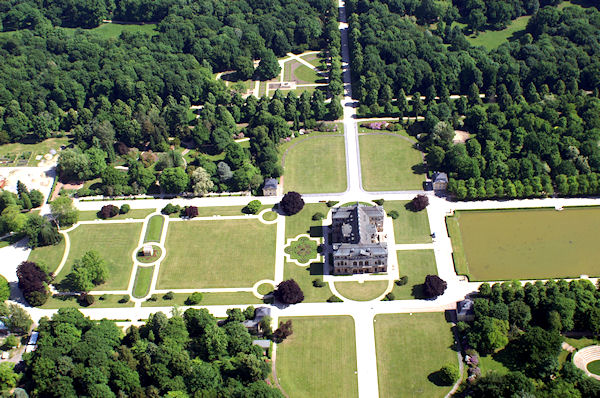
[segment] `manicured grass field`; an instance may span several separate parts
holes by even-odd
[[[300,234],[308,234],[312,236],[322,236],[322,220],[315,221],[311,219],[315,213],[320,212],[326,216],[330,209],[323,203],[307,203],[300,212],[292,216],[285,216],[286,239],[295,237]]]
[[[356,282],[335,282],[335,288],[341,295],[349,299],[359,301],[367,301],[375,299],[381,295],[386,289],[388,285],[388,281],[371,281],[362,283]]]
[[[290,148],[285,156],[284,181],[285,191],[296,191],[302,193],[332,193],[345,191],[347,185],[345,151],[344,141],[343,137],[318,136],[310,137],[299,139]]]
[[[419,171],[422,167],[422,153],[412,147],[412,143],[393,135],[360,135],[359,139],[363,188],[368,191],[385,191],[423,189],[424,174]]]
[[[49,271],[54,272],[58,267],[61,261],[64,254],[65,248],[65,242],[64,238],[59,244],[55,245],[40,247],[33,249],[29,255],[28,260],[37,263],[42,262],[48,266]]]
[[[123,220],[131,218],[134,219],[143,219],[150,214],[156,211],[155,209],[131,209],[128,213],[124,214],[119,214],[114,217],[108,219],[111,220]],[[80,211],[79,217],[79,221],[87,221],[102,220],[98,216],[98,211],[89,211]]]
[[[262,304],[262,301],[258,299],[250,292],[234,292],[230,293],[203,293],[203,299],[198,305],[202,306],[207,305],[215,305],[252,304]],[[183,306],[190,294],[176,293],[171,301],[163,298],[164,294],[157,294],[157,301],[145,301],[142,303],[142,307],[154,307]]]
[[[145,297],[148,292],[152,278],[154,267],[150,266],[151,267],[138,267],[136,278],[133,291],[133,296],[137,298]]]
[[[429,380],[430,375],[435,374],[445,363],[452,363],[458,365],[456,353],[452,350],[453,340],[450,324],[446,323],[443,313],[420,313],[411,315],[407,314],[380,314],[375,317],[375,336],[378,370],[379,396],[383,398],[392,397],[442,397],[450,391],[450,387],[440,387]]]
[[[430,234],[430,229],[427,210],[416,212],[407,210],[405,206],[410,201],[386,201],[383,206],[385,211],[388,213],[395,210],[400,214],[398,218],[393,221],[395,242],[403,244],[422,243],[430,243],[432,240]]]
[[[470,36],[466,36],[467,40],[474,46],[483,46],[488,50],[494,49],[506,42],[517,32],[524,30],[531,16],[522,16],[512,21],[505,29],[496,31],[490,30],[480,33],[476,36],[472,35]]]
[[[413,251],[397,251],[397,254],[400,276],[408,275],[408,283],[403,286],[394,285],[393,293],[396,299],[411,299],[423,297],[422,288],[426,275],[437,275],[437,269],[433,250],[415,250]]]
[[[108,277],[105,283],[96,287],[96,290],[123,290],[127,288],[132,267],[132,254],[137,245],[141,231],[142,223],[104,224],[96,225],[81,225],[69,233],[71,246],[65,266],[56,279],[56,283],[61,282],[72,269],[73,262],[83,256],[87,251],[96,250],[105,261],[108,269]]]
[[[326,302],[328,298],[333,296],[328,284],[322,287],[317,287],[313,286],[313,282],[317,277],[322,279],[323,273],[323,263],[313,263],[306,267],[301,267],[295,264],[286,262],[284,270],[284,280],[293,279],[297,282],[304,294],[304,302]]]
[[[307,84],[311,84],[322,78],[313,70],[302,64],[300,64],[293,72],[294,76],[303,83]]]
[[[511,371],[500,362],[494,359],[492,355],[488,355],[486,356],[479,356],[479,366],[481,370],[483,375],[487,374],[489,372],[494,372],[498,374],[505,374]]]
[[[289,397],[300,398],[335,398],[340,397],[349,398],[358,396],[358,386],[356,372],[356,349],[353,320],[350,316],[338,317],[298,317],[279,319],[283,322],[292,319],[293,334],[277,347],[276,365],[278,378],[283,389]]]
[[[456,273],[459,275],[469,275],[469,269],[466,260],[462,238],[458,221],[458,218],[455,216],[446,217],[446,222],[448,234],[451,239],[453,253],[452,255]]]
[[[267,293],[273,292],[275,288],[276,287],[269,283],[262,283],[262,284],[258,286],[257,291],[259,294],[264,295],[269,294]]]
[[[151,217],[148,222],[144,242],[160,242],[161,235],[164,221],[164,217],[157,215]]]
[[[538,209],[503,211],[474,211],[456,212],[470,276],[474,280],[536,279],[577,277],[581,275],[600,276],[600,266],[595,257],[597,227],[600,222],[600,208],[567,208],[561,212],[550,209]]]
[[[599,375],[600,375],[600,360],[596,360],[589,363],[588,362],[587,369],[588,371],[594,374]]]
[[[263,220],[268,221],[274,221],[277,217],[277,213],[274,212],[274,211],[270,211],[265,213],[262,215]]]
[[[181,221],[170,222],[165,245],[167,255],[161,265],[157,289],[184,288],[249,287],[259,280],[273,278],[275,259],[275,242],[276,226],[263,224],[256,220]]]
[[[51,296],[46,303],[38,308],[47,309],[72,308],[110,308],[129,307],[133,307],[134,305],[133,301],[129,301],[125,303],[118,302],[122,299],[123,295],[106,295],[105,300],[100,300],[98,295],[94,295],[95,299],[95,303],[88,307],[84,307],[80,305],[75,296]]]

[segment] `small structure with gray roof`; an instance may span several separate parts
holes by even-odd
[[[432,177],[432,187],[434,191],[444,191],[447,189],[448,181],[448,177],[446,173],[442,172],[435,172]]]
[[[247,320],[243,321],[243,325],[252,333],[256,334],[260,333],[260,323],[265,316],[270,316],[271,312],[270,308],[266,307],[259,307],[255,309],[254,318],[251,320]]]
[[[267,178],[264,183],[263,190],[263,196],[275,196],[277,195],[278,183],[276,179],[274,178]]]
[[[336,208],[332,216],[332,224],[333,274],[357,274],[381,272],[387,272],[388,249],[383,237],[383,225],[385,213],[381,206],[366,206],[358,204],[352,206]]]

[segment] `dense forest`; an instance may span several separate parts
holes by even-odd
[[[221,396],[245,398],[250,397],[277,398],[283,396],[280,391],[271,387],[264,381],[270,373],[270,367],[261,348],[252,345],[252,337],[242,323],[246,316],[238,309],[228,311],[228,318],[220,323],[205,309],[188,309],[182,315],[175,310],[173,316],[168,318],[162,313],[153,313],[142,327],[129,327],[124,337],[120,328],[111,320],[93,321],[85,317],[76,309],[60,309],[51,319],[45,318],[40,319],[37,351],[24,356],[27,366],[22,382],[31,397],[150,397],[214,397]],[[253,307],[244,312],[251,317],[254,312]]]
[[[576,280],[571,282],[550,280],[544,284],[540,281],[522,286],[520,281],[481,285],[478,296],[474,301],[475,321],[467,323],[459,322],[458,328],[466,348],[469,378],[464,386],[466,396],[476,398],[521,396],[591,398],[600,397],[600,382],[586,375],[569,360],[559,359],[563,338],[561,334],[572,332],[597,336],[600,331],[600,296],[597,288],[588,280]],[[509,372],[483,372],[483,363],[490,363],[491,358],[505,366]],[[482,356],[492,357],[484,362]]]
[[[101,178],[101,183],[81,191],[80,196],[98,194],[112,195],[154,193],[158,188],[154,181],[160,182],[166,193],[192,192],[199,195],[215,191],[255,191],[266,177],[278,177],[282,172],[275,147],[301,125],[313,129],[319,120],[337,119],[343,111],[338,101],[325,102],[327,96],[339,95],[342,91],[339,51],[340,46],[336,4],[330,0],[289,2],[206,2],[190,4],[186,1],[143,2],[133,1],[114,2],[93,1],[74,4],[65,1],[17,2],[3,14],[3,30],[20,29],[0,36],[0,70],[5,78],[0,84],[0,143],[40,141],[57,134],[69,134],[75,147],[62,152],[58,168],[62,180],[87,180]],[[214,78],[213,72],[233,70],[242,78],[271,79],[280,72],[276,57],[291,51],[300,52],[308,49],[319,50],[331,69],[328,90],[298,96],[277,94],[271,99],[244,98]],[[151,36],[141,33],[123,33],[117,38],[108,40],[87,30],[66,30],[59,26],[91,27],[108,18],[158,22],[158,34]],[[182,145],[198,151],[185,160],[176,149]],[[251,137],[250,148],[242,148],[233,138]],[[26,23],[29,14],[43,14],[37,23]],[[190,104],[201,104],[197,119],[190,110]],[[248,128],[239,130],[238,123],[248,123]],[[128,171],[114,169],[114,165],[126,166]],[[168,180],[182,180],[171,185]],[[253,61],[259,59],[256,70]]]
[[[459,199],[544,197],[555,194],[574,196],[599,194],[598,177],[600,170],[598,144],[598,91],[600,84],[600,64],[598,60],[600,13],[597,8],[555,7],[556,2],[455,2],[454,6],[442,7],[436,2],[350,0],[350,46],[354,56],[351,64],[355,96],[360,102],[359,114],[424,117],[424,121],[411,125],[408,129],[420,139],[419,148],[425,151],[428,169],[447,171],[451,177],[449,191]],[[524,31],[514,40],[510,40],[491,51],[470,45],[457,22],[483,3],[489,13],[496,5],[514,11],[509,17],[485,22],[495,28],[520,15],[533,13]],[[471,135],[465,144],[453,144],[454,130],[464,130]],[[460,98],[450,99],[451,94],[460,94]]]

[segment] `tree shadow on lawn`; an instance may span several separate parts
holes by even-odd
[[[427,170],[427,168],[424,163],[419,163],[412,166],[411,167],[413,174],[422,175],[422,174],[426,174]]]
[[[519,358],[518,352],[520,350],[517,343],[517,340],[513,340],[507,344],[504,348],[497,352],[492,354],[491,355],[494,360],[503,364],[507,368],[512,371],[523,370],[523,365]]]
[[[309,229],[309,236],[312,237],[323,237],[323,226],[311,226]]]
[[[317,262],[319,263],[311,263],[309,267],[308,266],[306,270],[309,272],[310,275],[318,275],[322,276],[323,274],[324,264],[321,262]]]
[[[424,284],[418,284],[412,286],[412,290],[411,292],[412,296],[416,299],[430,299],[424,293]]]
[[[441,370],[440,370],[430,373],[427,377],[427,378],[430,382],[439,387],[449,387],[449,385],[448,384],[443,382],[443,379]]]

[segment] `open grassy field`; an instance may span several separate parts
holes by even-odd
[[[388,213],[395,210],[400,214],[398,218],[393,221],[395,242],[403,244],[422,243],[430,243],[432,240],[430,234],[430,229],[427,210],[416,212],[408,210],[405,206],[410,201],[386,201],[383,206],[385,211]]]
[[[577,277],[581,275],[600,276],[600,266],[595,258],[595,251],[597,227],[600,222],[600,208],[565,208],[565,210],[543,209],[456,212],[470,276],[474,280],[535,279]]]
[[[48,266],[49,271],[53,272],[57,269],[64,254],[65,248],[65,240],[63,239],[59,244],[50,246],[40,247],[33,249],[29,255],[28,260],[34,262],[38,263],[42,262]]]
[[[322,237],[322,220],[315,221],[311,219],[315,213],[320,212],[325,215],[331,210],[325,203],[307,203],[300,212],[292,216],[286,216],[285,221],[286,234],[285,232],[286,239],[293,238],[300,234],[308,234],[315,237]]]
[[[160,242],[160,239],[163,227],[164,221],[164,217],[157,215],[151,217],[148,222],[144,242]]]
[[[293,72],[295,78],[305,84],[309,84],[316,83],[318,79],[322,79],[314,70],[300,63]]]
[[[233,292],[229,293],[203,293],[203,298],[199,305],[222,305],[245,304],[252,304],[254,305],[264,303],[249,292]],[[142,307],[155,307],[178,306],[186,305],[185,303],[190,294],[176,293],[173,299],[171,300],[164,299],[163,294],[157,294],[157,301],[145,301],[142,303]]]
[[[143,219],[150,214],[156,211],[156,209],[131,209],[128,213],[124,214],[119,214],[116,216],[109,219],[110,220],[122,220],[130,218],[137,219]],[[89,211],[79,211],[79,221],[86,221],[101,220],[98,216],[98,212],[93,210]]]
[[[375,317],[375,337],[378,368],[379,396],[383,398],[392,397],[442,397],[449,392],[450,387],[439,387],[429,379],[435,380],[435,374],[445,363],[452,363],[458,365],[456,354],[453,350],[453,338],[450,326],[446,321],[443,313],[422,313],[413,315],[405,314],[380,314]]]
[[[477,35],[472,35],[466,36],[467,40],[474,46],[482,46],[489,50],[495,49],[510,39],[514,35],[519,33],[524,30],[531,16],[522,16],[509,23],[509,25],[504,29],[495,31],[493,30],[482,32]]]
[[[151,267],[138,267],[136,278],[133,291],[133,296],[137,298],[145,297],[149,290],[152,278],[154,267],[150,266]]]
[[[388,281],[371,281],[362,283],[356,282],[335,282],[335,288],[341,295],[349,299],[359,301],[367,301],[375,299],[381,295],[386,289],[388,285]]]
[[[347,185],[345,151],[344,141],[343,137],[315,136],[311,136],[294,141],[295,145],[291,146],[285,155],[284,180],[285,191],[296,191],[304,194],[325,192],[329,193],[345,191]]]
[[[489,372],[494,372],[498,374],[507,374],[510,370],[501,363],[493,358],[493,355],[489,355],[485,356],[479,356],[479,366],[481,370],[483,375],[487,374]]]
[[[288,396],[296,398],[311,398],[315,397],[328,398],[350,398],[358,396],[358,386],[356,372],[356,351],[353,319],[348,316],[330,316],[328,317],[298,317],[279,319],[283,321],[292,320],[293,334],[277,347],[276,369],[281,386]]]
[[[96,287],[97,290],[123,290],[127,288],[132,267],[132,254],[137,245],[141,231],[142,223],[125,223],[121,224],[81,225],[69,233],[71,245],[67,261],[64,268],[56,278],[56,283],[60,283],[72,269],[73,262],[83,256],[87,251],[96,250],[105,261],[108,269],[108,277],[105,283]]]
[[[413,144],[395,135],[359,135],[362,180],[363,188],[368,191],[385,191],[423,189],[424,174],[421,170],[422,166],[422,153],[412,147]]]
[[[157,35],[159,33],[156,29],[156,24],[142,24],[144,25],[132,24],[105,23],[93,29],[83,29],[83,31],[95,33],[102,38],[105,39],[117,38],[122,32],[136,32],[145,33],[151,36]],[[61,28],[66,32],[73,33],[77,30],[73,28]]]
[[[276,226],[263,224],[256,220],[244,220],[186,221],[173,222],[169,224],[165,246],[167,254],[161,265],[157,286],[158,289],[181,288],[242,287],[251,287],[257,280],[273,278],[275,259],[275,240]]]
[[[469,276],[469,270],[466,259],[462,238],[458,221],[458,217],[454,216],[446,217],[446,223],[448,234],[451,239],[453,253],[452,255],[456,273],[459,275],[465,275]]]
[[[297,282],[304,294],[304,302],[326,302],[327,300],[332,294],[328,284],[322,287],[317,287],[313,286],[313,282],[317,277],[322,279],[323,271],[323,263],[313,263],[306,267],[301,267],[293,263],[286,262],[284,270],[284,280],[293,279]]]
[[[393,293],[396,299],[411,299],[423,297],[422,286],[427,275],[437,275],[437,268],[435,260],[435,256],[433,250],[416,250],[412,251],[397,251],[397,254],[400,276],[408,276],[408,283],[403,286],[394,285]]]
[[[134,303],[131,300],[126,303],[121,303],[120,301],[123,297],[123,295],[106,295],[104,300],[98,299],[102,296],[94,295],[95,299],[95,303],[87,307],[84,307],[80,305],[75,296],[51,296],[45,304],[38,308],[47,309],[72,308],[110,308],[129,307],[133,307]]]

